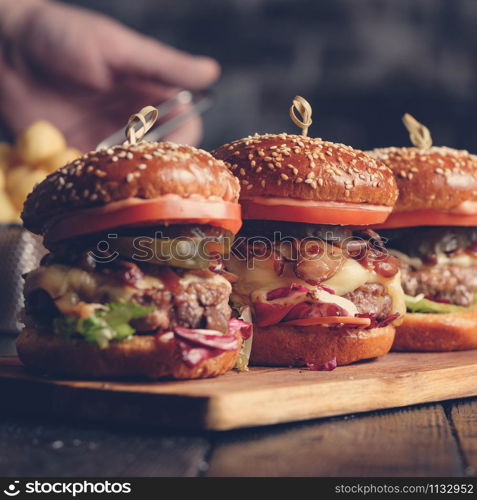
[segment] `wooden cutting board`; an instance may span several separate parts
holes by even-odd
[[[2,410],[18,415],[50,416],[69,419],[215,430],[222,430],[303,420],[477,395],[477,350],[451,353],[393,353],[383,358],[339,368],[331,372],[316,372],[303,369],[256,367],[245,373],[232,372],[215,379],[174,382],[71,381],[42,378],[28,373],[16,358],[0,358],[0,398]]]

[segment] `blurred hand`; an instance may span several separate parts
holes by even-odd
[[[172,48],[135,32],[105,16],[82,9],[40,0],[0,0],[0,45],[0,95],[0,116],[12,133],[16,134],[35,119],[48,119],[65,133],[68,143],[84,151],[90,150],[102,139],[126,123],[128,116],[147,104],[158,104],[177,92],[178,88],[197,89],[205,88],[215,81],[219,73],[218,63],[206,57],[195,57]],[[201,119],[195,116],[171,134],[167,139],[182,143],[197,144],[201,136]],[[14,6],[26,2],[23,9],[15,11]],[[3,15],[11,12],[10,17]]]

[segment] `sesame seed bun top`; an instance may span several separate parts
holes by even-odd
[[[387,206],[393,206],[398,194],[395,180],[390,170],[381,162],[352,147],[319,139],[282,133],[278,134],[255,135],[226,144],[212,152],[215,157],[228,163],[232,171],[239,179],[241,186],[241,199],[256,197],[283,197],[301,200],[364,203]]]
[[[49,219],[78,210],[106,205],[111,202],[132,199],[151,199],[164,195],[173,194],[188,198],[236,202],[239,195],[239,184],[223,162],[215,158],[205,151],[189,146],[163,142],[144,142],[130,146],[118,146],[88,153],[62,168],[51,174],[32,191],[25,202],[22,217],[25,227],[34,233],[41,234]]]
[[[414,147],[391,147],[372,150],[369,154],[385,163],[395,174],[399,190],[399,197],[394,208],[394,212],[429,209],[444,211],[452,211],[457,209],[465,202],[477,202],[477,157],[464,150],[458,150],[446,147],[433,147],[426,149],[421,149]]]

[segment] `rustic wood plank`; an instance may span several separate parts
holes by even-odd
[[[301,369],[256,367],[245,373],[231,372],[216,379],[162,382],[78,381],[56,380],[31,375],[14,359],[0,359],[0,399],[10,402],[8,409],[15,414],[26,415],[37,414],[111,422],[221,430],[250,426],[265,425],[339,415],[477,395],[477,359],[475,351],[447,353],[393,353],[379,360],[342,367],[332,372],[315,372]]]
[[[395,477],[404,476],[460,476],[463,472],[457,446],[441,405],[431,405],[343,418],[290,426],[282,426],[269,430],[257,430],[252,434],[236,433],[219,438],[212,454],[208,476],[354,476],[358,477],[373,476]]]
[[[82,425],[71,426],[59,423],[34,423],[30,421],[1,418],[0,423],[0,477],[44,476],[61,477],[112,477],[129,476],[133,477],[196,476],[202,471],[209,444],[205,438],[170,434],[156,434],[150,430],[98,428]]]
[[[457,401],[450,406],[450,417],[459,445],[462,454],[465,467],[465,474],[471,476],[477,476],[477,398],[469,400]]]

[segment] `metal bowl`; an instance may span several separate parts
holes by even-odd
[[[18,317],[23,305],[23,288],[24,282],[23,275],[38,266],[40,261],[46,250],[43,246],[40,238],[27,231],[19,224],[0,225],[0,274],[1,278],[0,295],[0,335],[18,333],[21,328],[21,324]]]

